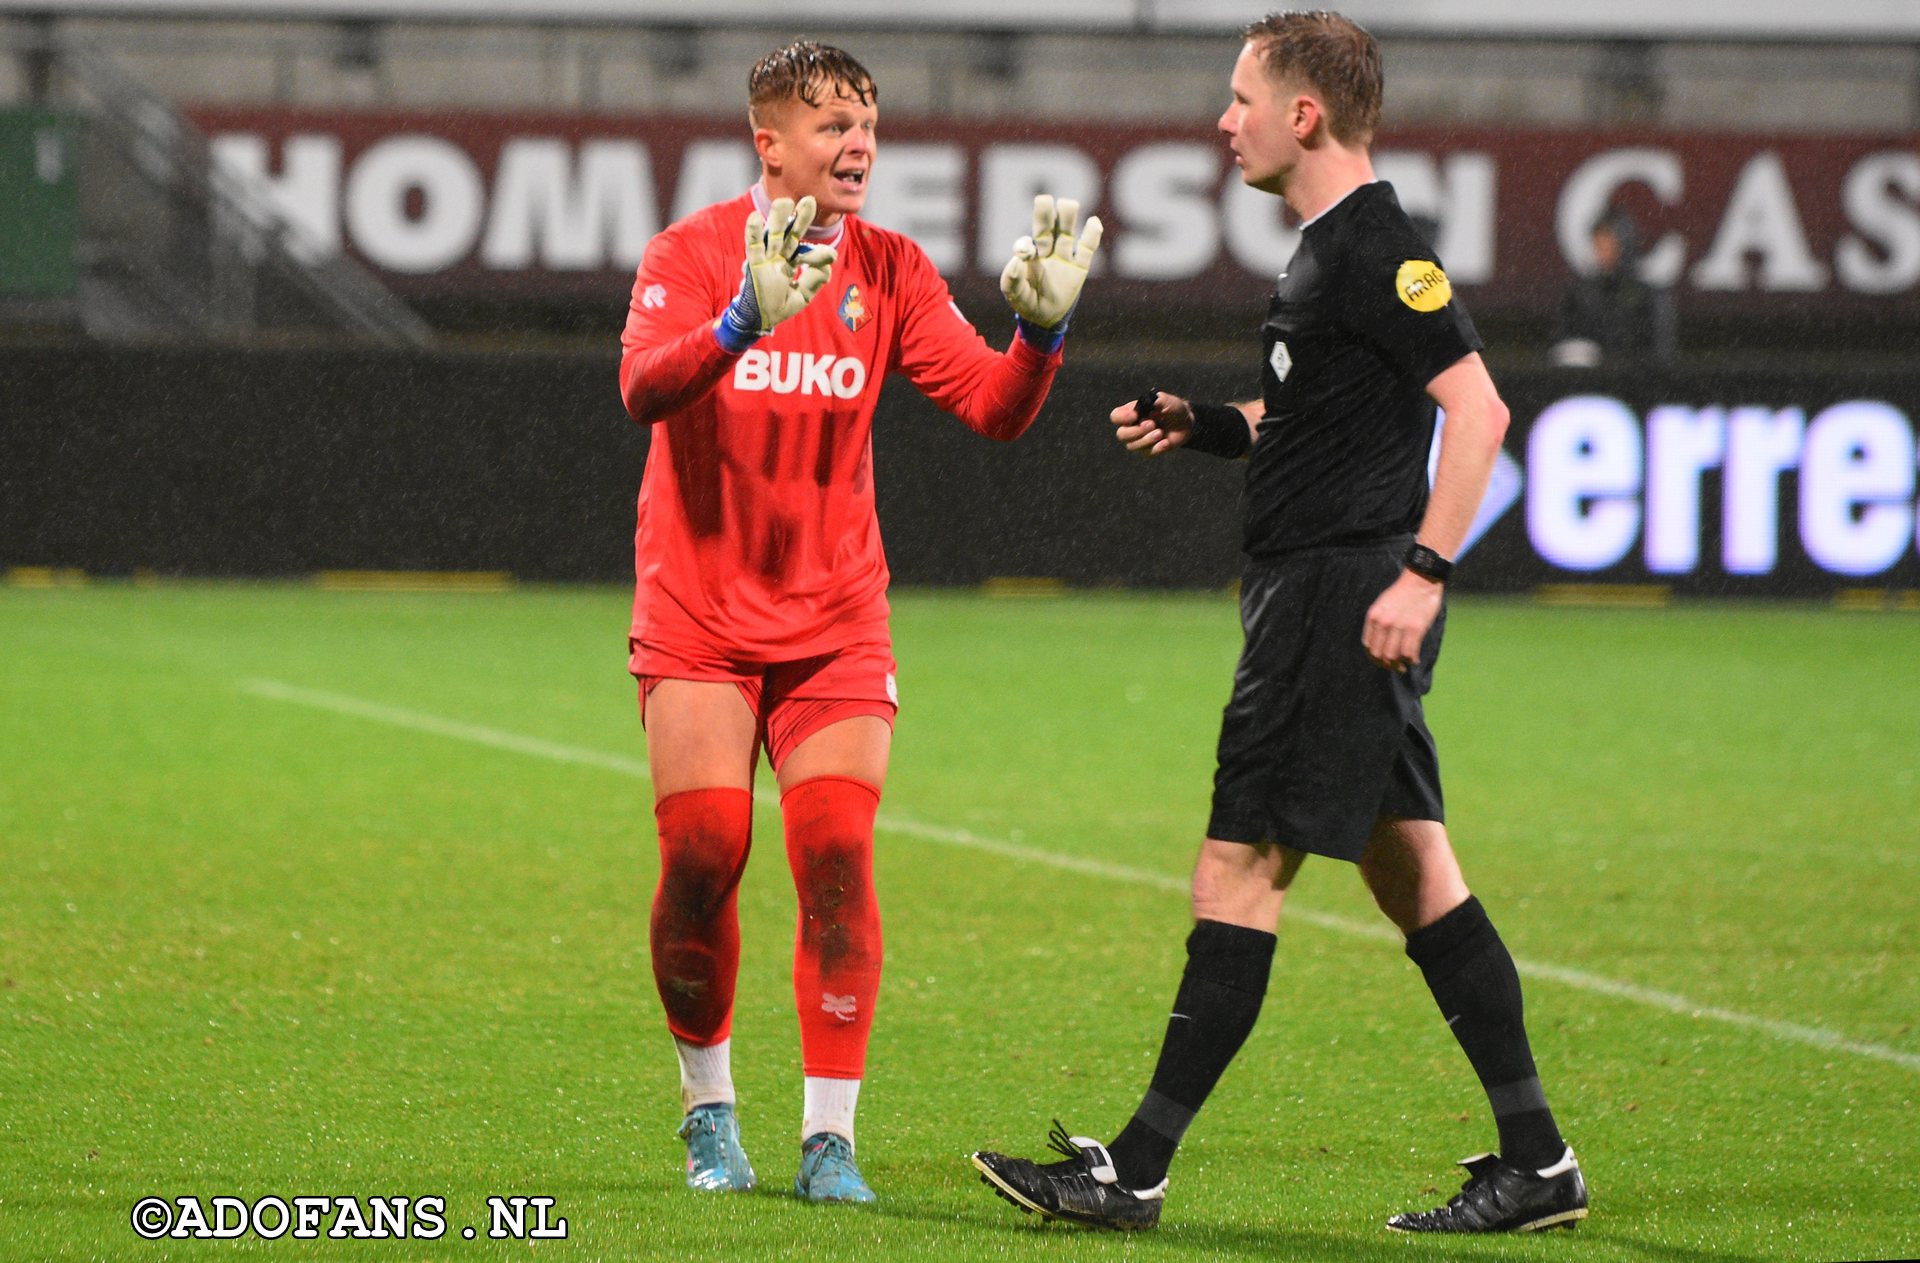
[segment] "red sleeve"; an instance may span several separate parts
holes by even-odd
[[[634,282],[622,344],[620,382],[622,398],[632,418],[643,424],[653,424],[701,398],[731,371],[738,357],[717,344],[711,325],[733,295],[718,296],[713,279],[718,251],[702,234],[677,226],[655,236],[648,244]]]
[[[1063,358],[1061,352],[1042,354],[1017,335],[1004,353],[994,351],[957,309],[947,286],[923,251],[907,242],[902,263],[902,310],[897,367],[923,394],[978,433],[1003,442],[1019,437],[1034,421]]]

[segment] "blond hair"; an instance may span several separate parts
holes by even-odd
[[[1369,145],[1379,122],[1383,100],[1382,56],[1377,40],[1363,28],[1339,13],[1318,10],[1278,12],[1245,27],[1242,38],[1254,45],[1270,77],[1277,83],[1309,89],[1326,107],[1328,130],[1337,141],[1353,146]]]

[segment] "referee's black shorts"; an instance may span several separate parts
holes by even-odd
[[[1422,646],[1420,662],[1402,674],[1375,666],[1361,644],[1366,615],[1373,602],[1400,575],[1407,539],[1376,544],[1306,550],[1270,561],[1250,560],[1243,575],[1241,605],[1245,642],[1222,723],[1208,837],[1252,844],[1271,842],[1347,861],[1358,861],[1376,821],[1383,816],[1444,821],[1436,748],[1423,716],[1422,697],[1429,689],[1443,634],[1444,606]]]

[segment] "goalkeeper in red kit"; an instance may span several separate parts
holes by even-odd
[[[876,90],[871,74],[843,50],[802,41],[765,56],[749,74],[749,120],[763,175],[754,188],[675,223],[650,241],[636,276],[622,345],[621,392],[630,414],[652,434],[639,500],[629,668],[639,682],[662,864],[649,927],[653,969],[679,1059],[688,1185],[701,1190],[747,1190],[756,1178],[742,1146],[730,1066],[731,1021],[740,946],[735,893],[749,852],[755,767],[763,746],[776,776],[799,912],[793,972],[805,1080],[797,1195],[816,1201],[874,1201],[854,1158],[854,1117],[881,969],[881,928],[873,881],[873,835],[898,702],[888,623],[888,574],[875,515],[870,429],[883,376],[895,372],[974,431],[1002,441],[1018,437],[1035,418],[1061,361],[1061,343],[1101,234],[1097,218],[1077,233],[1077,204],[1036,198],[1033,235],[1018,242],[1000,280],[1017,325],[1006,351],[993,350],[960,313],[930,260],[913,241],[860,220],[875,160]]]

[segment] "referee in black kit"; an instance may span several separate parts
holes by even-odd
[[[1478,352],[1482,344],[1439,263],[1386,184],[1375,181],[1368,151],[1383,100],[1379,46],[1367,32],[1338,14],[1288,12],[1249,25],[1231,80],[1232,100],[1220,122],[1247,185],[1281,196],[1304,225],[1300,246],[1279,279],[1262,332],[1264,401],[1237,405],[1195,404],[1157,391],[1113,410],[1117,436],[1127,449],[1157,455],[1179,447],[1249,461],[1242,614],[1246,640],[1221,728],[1211,817],[1193,878],[1188,960],[1151,1084],[1133,1118],[1109,1145],[1056,1128],[1053,1144],[1066,1160],[1043,1164],[983,1151],[972,1162],[1002,1197],[1046,1217],[1121,1229],[1157,1224],[1172,1158],[1189,1124],[1253,1027],[1267,986],[1285,892],[1309,853],[1353,863],[1407,946],[1486,1092],[1498,1130],[1499,1153],[1466,1160],[1467,1183],[1444,1207],[1392,1216],[1386,1226],[1400,1231],[1470,1233],[1532,1230],[1577,1223],[1588,1211],[1584,1178],[1549,1109],[1526,1036],[1519,976],[1500,936],[1466,886],[1445,830],[1437,755],[1421,709],[1442,641],[1444,584],[1486,487],[1508,416]],[[1426,470],[1439,404],[1447,418],[1431,495]]]

